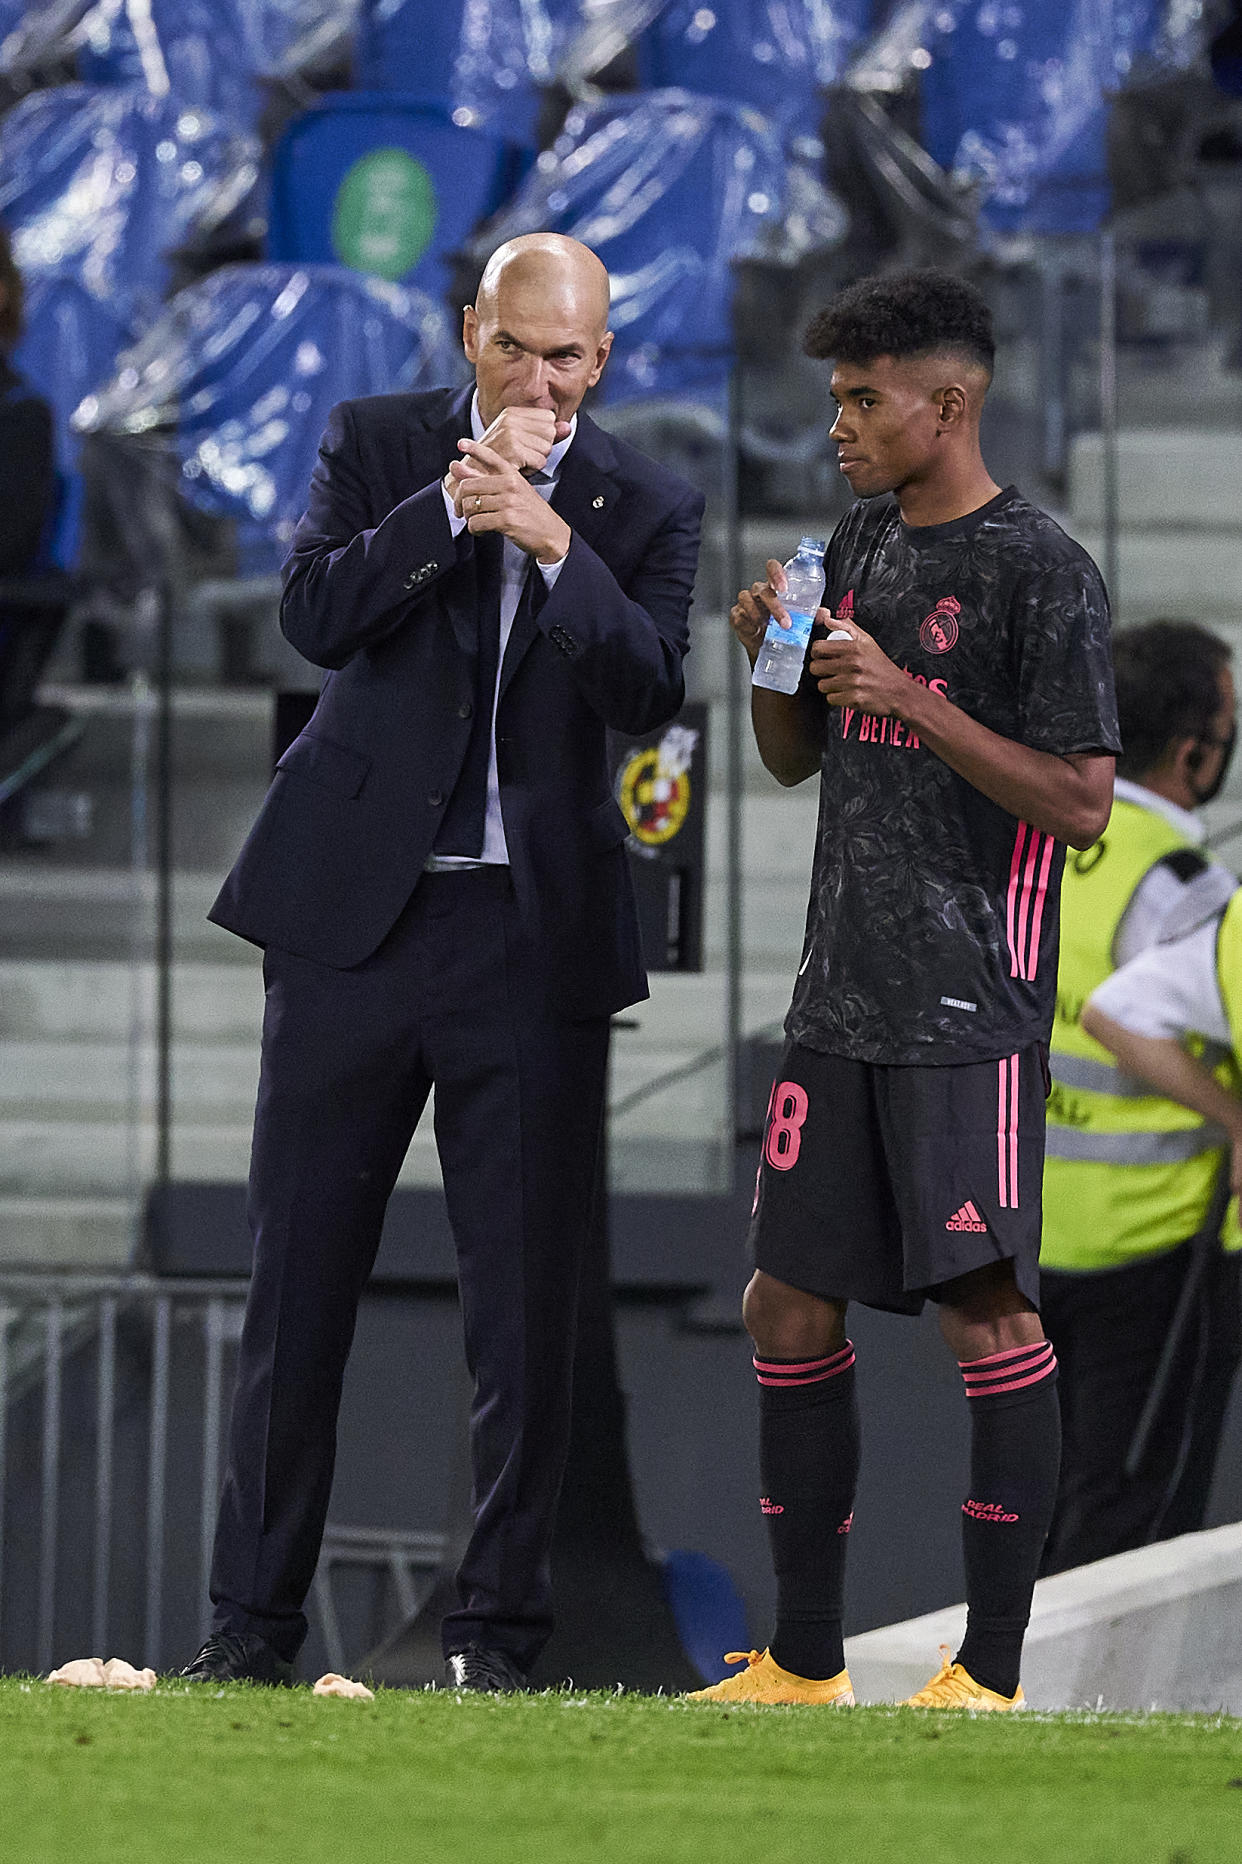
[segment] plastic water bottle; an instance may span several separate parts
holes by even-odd
[[[780,597],[791,624],[785,629],[774,616],[770,620],[752,674],[752,685],[788,694],[796,692],[800,682],[815,614],[821,602],[825,586],[823,557],[826,546],[824,540],[803,536],[797,554],[784,565],[786,586]]]

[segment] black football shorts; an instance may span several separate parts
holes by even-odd
[[[932,1067],[873,1065],[818,1052],[790,1042],[770,1097],[750,1231],[754,1266],[793,1287],[833,1299],[914,1315],[955,1278],[999,1259],[1012,1258],[1019,1290],[1037,1307],[1047,1064],[1042,1044],[991,1062]]]

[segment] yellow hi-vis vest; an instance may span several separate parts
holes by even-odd
[[[1090,994],[1115,969],[1114,944],[1119,925],[1141,879],[1167,854],[1192,844],[1159,813],[1117,798],[1101,841],[1067,860],[1061,894],[1061,935],[1056,1010],[1049,1059],[1054,1088],[1049,1099],[1041,1263],[1051,1270],[1090,1271],[1117,1267],[1167,1251],[1194,1235],[1204,1219],[1223,1154],[1221,1131],[1193,1112],[1155,1094],[1119,1069],[1110,1053],[1084,1031],[1079,1018]],[[1217,1073],[1236,1088],[1237,1066],[1230,1060]]]
[[[1229,899],[1222,916],[1217,945],[1217,976],[1233,1046],[1235,1058],[1242,1061],[1242,888]]]

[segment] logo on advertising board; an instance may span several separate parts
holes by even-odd
[[[681,725],[672,725],[655,746],[643,746],[632,752],[621,769],[618,786],[618,799],[639,849],[654,850],[674,840],[686,820],[691,800],[690,767],[699,732]]]

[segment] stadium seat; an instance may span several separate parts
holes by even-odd
[[[612,274],[615,351],[601,386],[607,402],[680,396],[719,400],[732,358],[732,261],[762,253],[765,242],[781,224],[786,171],[779,138],[764,118],[744,105],[679,90],[610,98],[596,107],[572,109],[559,140],[529,175],[511,205],[486,227],[475,252],[476,259],[513,234],[544,228],[578,237],[596,250]]]
[[[187,104],[211,110],[227,121],[252,129],[264,102],[263,82],[295,75],[306,62],[320,61],[333,43],[345,52],[354,9],[348,0],[144,0],[142,5],[96,5],[90,12],[87,32],[78,36],[77,65],[79,77],[92,84],[144,86],[156,95],[169,92]]]
[[[662,1556],[661,1569],[665,1594],[684,1652],[706,1683],[713,1683],[731,1673],[723,1658],[725,1651],[747,1649],[750,1639],[744,1606],[728,1569],[709,1556],[690,1550],[673,1550]]]
[[[60,471],[73,472],[77,447],[70,428],[70,418],[82,399],[111,375],[119,352],[132,340],[133,332],[118,316],[110,303],[94,294],[76,277],[55,274],[31,279],[27,286],[24,331],[13,360],[23,377],[48,400],[54,412]],[[66,563],[63,545],[56,560]]]
[[[450,255],[466,242],[479,220],[495,212],[513,192],[524,162],[515,146],[480,130],[458,127],[440,106],[388,95],[340,92],[295,118],[286,128],[273,154],[268,252],[273,261],[336,262],[386,279],[414,285],[442,302],[451,282]]]
[[[459,126],[487,129],[533,149],[540,87],[553,81],[558,53],[579,17],[580,0],[493,0],[481,7],[470,0],[439,0],[429,7],[424,0],[362,0],[356,38],[356,83],[367,90],[397,92],[442,105]]]
[[[171,280],[170,255],[227,218],[257,181],[257,146],[202,111],[140,89],[101,89],[72,85],[34,92],[0,121],[0,214],[13,235],[14,255],[29,286],[44,278],[74,277],[131,332],[157,311]]]
[[[269,264],[227,266],[176,295],[163,316],[127,355],[117,376],[78,410],[74,425],[84,434],[128,437],[149,453],[154,439],[165,446],[179,495],[207,515],[236,520],[240,571],[250,575],[277,569],[301,511],[330,406],[352,396],[458,380],[464,366],[445,317],[424,294],[336,267]],[[162,527],[139,509],[120,514],[131,530],[158,537]],[[136,482],[150,489],[158,482],[149,474]],[[115,495],[126,501],[127,487],[118,485]]]
[[[77,566],[84,496],[78,459],[78,440],[71,427],[71,416],[83,397],[110,376],[129,335],[111,310],[73,277],[36,278],[27,289],[24,332],[13,359],[24,380],[44,397],[53,410],[57,457],[58,496],[47,534],[38,588],[26,588],[22,605],[37,613],[38,627],[26,625],[21,673],[7,663],[0,668],[0,712],[12,713],[15,692],[24,693],[26,702],[33,701],[34,689],[59,635],[72,596],[67,577]]]
[[[817,134],[823,111],[822,89],[841,78],[852,52],[870,30],[874,0],[716,0],[715,6],[704,6],[697,0],[670,0],[638,42],[640,74],[644,87],[681,89],[744,101],[763,111],[788,134]]]
[[[1073,8],[997,8],[951,0],[940,12],[947,27],[929,39],[921,87],[924,144],[937,163],[981,185],[983,218],[994,230],[1057,234],[1094,231],[1110,209],[1107,148],[1110,95],[1158,56],[1169,67],[1189,57],[1197,40],[1190,26],[1171,28],[1163,0],[1142,0],[1121,10],[1103,0],[1087,0]]]

